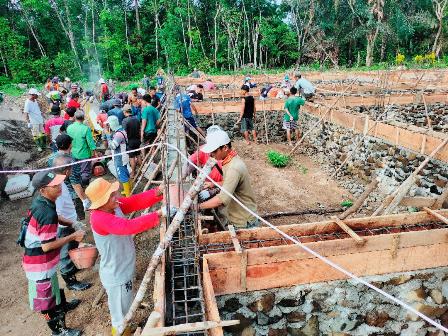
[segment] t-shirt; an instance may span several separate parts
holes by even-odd
[[[45,122],[44,129],[46,134],[51,136],[52,141],[55,141],[57,136],[60,134],[60,129],[63,124],[64,124],[64,120],[62,117],[58,116],[50,119]]]
[[[192,92],[191,98],[192,100],[203,101],[203,94],[199,92],[194,92],[193,94]]]
[[[298,119],[300,107],[301,106],[305,104],[305,100],[303,98],[293,96],[295,97],[289,97],[286,101],[284,107],[284,108],[288,110],[289,112],[293,117],[296,122]],[[289,115],[285,112],[283,120],[286,121],[290,121],[290,119]]]
[[[72,99],[68,102],[67,107],[67,108],[72,107],[77,108],[75,109],[79,109],[81,106],[79,102],[73,99]]]
[[[98,124],[99,124],[101,128],[104,128],[104,123],[107,121],[108,115],[107,113],[99,113],[97,116],[96,120]]]
[[[127,219],[124,215],[137,211],[145,209],[162,200],[164,196],[157,196],[155,190],[148,190],[150,191],[119,199],[120,205],[115,210],[114,214],[98,210],[91,210],[90,221],[96,246],[100,255],[100,268],[99,273],[102,284],[106,286],[116,286],[121,285],[132,279],[135,269],[135,249],[132,235],[142,232],[159,224],[159,217],[156,212],[151,213],[131,219]]]
[[[113,151],[113,159],[115,162],[116,166],[123,166],[123,154],[126,150],[126,146],[128,142],[127,136],[125,131],[121,128],[115,132],[111,141],[109,141],[109,146]]]
[[[24,109],[24,113],[26,113],[29,115],[30,123],[33,124],[43,124],[44,122],[42,114],[39,106],[37,102],[38,101],[33,101],[29,99],[28,98],[25,102]]]
[[[67,133],[72,139],[72,157],[78,160],[87,159],[92,156],[92,151],[96,149],[95,141],[93,139],[91,130],[88,126],[83,124],[79,122],[75,122],[67,127]]]
[[[61,183],[62,191],[61,195],[56,199],[56,208],[57,214],[73,222],[77,222],[77,215],[75,206],[71,195],[70,192],[65,183]]]
[[[300,91],[301,88],[305,94],[310,94],[315,93],[315,89],[313,85],[307,80],[303,78],[300,78],[295,84],[294,86]]]
[[[128,137],[128,141],[130,142],[133,140],[140,140],[140,133],[141,128],[140,121],[134,116],[130,116],[124,119],[123,118],[122,127],[125,131]]]
[[[124,118],[124,114],[122,109],[118,107],[114,107],[114,108],[110,110],[107,112],[108,116],[116,116],[118,119],[120,125],[121,125]]]
[[[203,83],[203,87],[205,91],[217,90],[216,89],[216,87],[214,83],[210,81],[206,81]]]
[[[37,281],[51,278],[56,273],[58,264],[60,257],[60,249],[55,249],[45,252],[42,249],[42,245],[56,240],[57,236],[58,220],[55,203],[42,196],[39,192],[33,200],[30,211],[31,215],[25,238],[25,248],[22,265],[26,273],[26,277],[30,280]]]
[[[186,94],[178,94],[176,97],[174,105],[176,110],[181,110],[185,118],[190,118],[194,115],[192,115],[191,106],[191,101],[190,97]]]
[[[250,95],[243,98],[245,100],[244,107],[243,118],[253,118],[254,116],[254,112],[255,104],[254,97]]]
[[[204,166],[210,157],[210,153],[204,153],[203,151],[199,150],[198,150],[189,157],[189,160],[197,165],[197,166],[202,167]],[[215,165],[208,176],[213,180],[216,182],[219,182],[223,180],[223,177],[221,173]],[[222,161],[218,161],[217,163],[218,167],[222,170]]]
[[[142,114],[142,120],[147,120],[146,125],[144,131],[146,133],[155,133],[157,132],[157,128],[156,124],[159,119],[160,119],[160,112],[154,107],[152,105],[148,105],[143,109]]]
[[[249,173],[247,167],[237,154],[230,162],[223,166],[223,173],[224,181],[222,187],[238,199],[247,207],[254,212],[256,212],[257,208],[255,201],[255,197],[251,186]],[[230,223],[239,228],[247,226],[247,222],[252,221],[255,217],[244,209],[229,196],[221,191],[218,196],[226,207],[228,219],[229,219]]]

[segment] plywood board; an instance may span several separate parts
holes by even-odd
[[[206,258],[203,258],[202,281],[203,286],[204,300],[206,316],[207,320],[217,322],[221,321],[218,309],[213,286],[209,271],[207,260]],[[223,336],[223,331],[221,327],[216,327],[218,328],[213,328],[209,330],[211,336]]]

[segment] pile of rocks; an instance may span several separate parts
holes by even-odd
[[[238,335],[283,336],[354,335],[364,336],[371,335],[398,335],[411,336],[439,335],[435,329],[413,314],[392,303],[384,297],[365,286],[351,281],[336,281],[268,290],[221,296],[217,298],[221,319],[237,319],[242,322],[225,330],[225,335]],[[411,305],[412,307],[433,319],[439,319],[443,325],[448,326],[448,284],[447,267],[422,271],[391,274],[366,278],[378,287]]]

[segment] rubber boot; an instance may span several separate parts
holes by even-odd
[[[65,322],[65,313],[61,313],[47,322],[47,323],[49,327],[52,331],[52,336],[78,336],[82,335],[82,331],[75,329],[71,329],[66,327]]]
[[[118,332],[116,328],[112,327],[112,330],[111,335],[114,336],[131,336],[131,329],[128,327],[126,327],[124,331],[120,334]]]
[[[127,182],[122,183],[123,187],[123,189],[122,193],[125,197],[129,197],[131,194],[131,186],[129,181]]]
[[[44,150],[46,149],[46,135],[42,135],[42,133],[39,138],[39,141],[41,149]]]
[[[40,137],[36,136],[34,137],[33,138],[33,139],[37,147],[37,149],[40,153],[42,151],[40,139]]]
[[[83,291],[91,287],[92,285],[91,283],[83,282],[81,282],[76,279],[76,275],[74,273],[72,274],[67,274],[61,275],[65,282],[68,289],[76,291]]]
[[[129,182],[131,193],[134,186],[134,179],[133,178],[129,178],[128,184]]]
[[[63,289],[60,289],[61,304],[60,305],[61,309],[63,312],[67,312],[75,309],[81,302],[81,300],[77,299],[69,300],[71,301],[67,302],[64,291]]]

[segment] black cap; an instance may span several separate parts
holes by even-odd
[[[63,133],[63,134],[58,135],[55,140],[57,147],[60,150],[67,150],[71,144],[72,142],[72,138],[68,135]]]
[[[58,175],[52,171],[40,171],[33,176],[32,183],[35,189],[39,189],[43,187],[57,185],[63,182],[66,176],[62,175]]]

